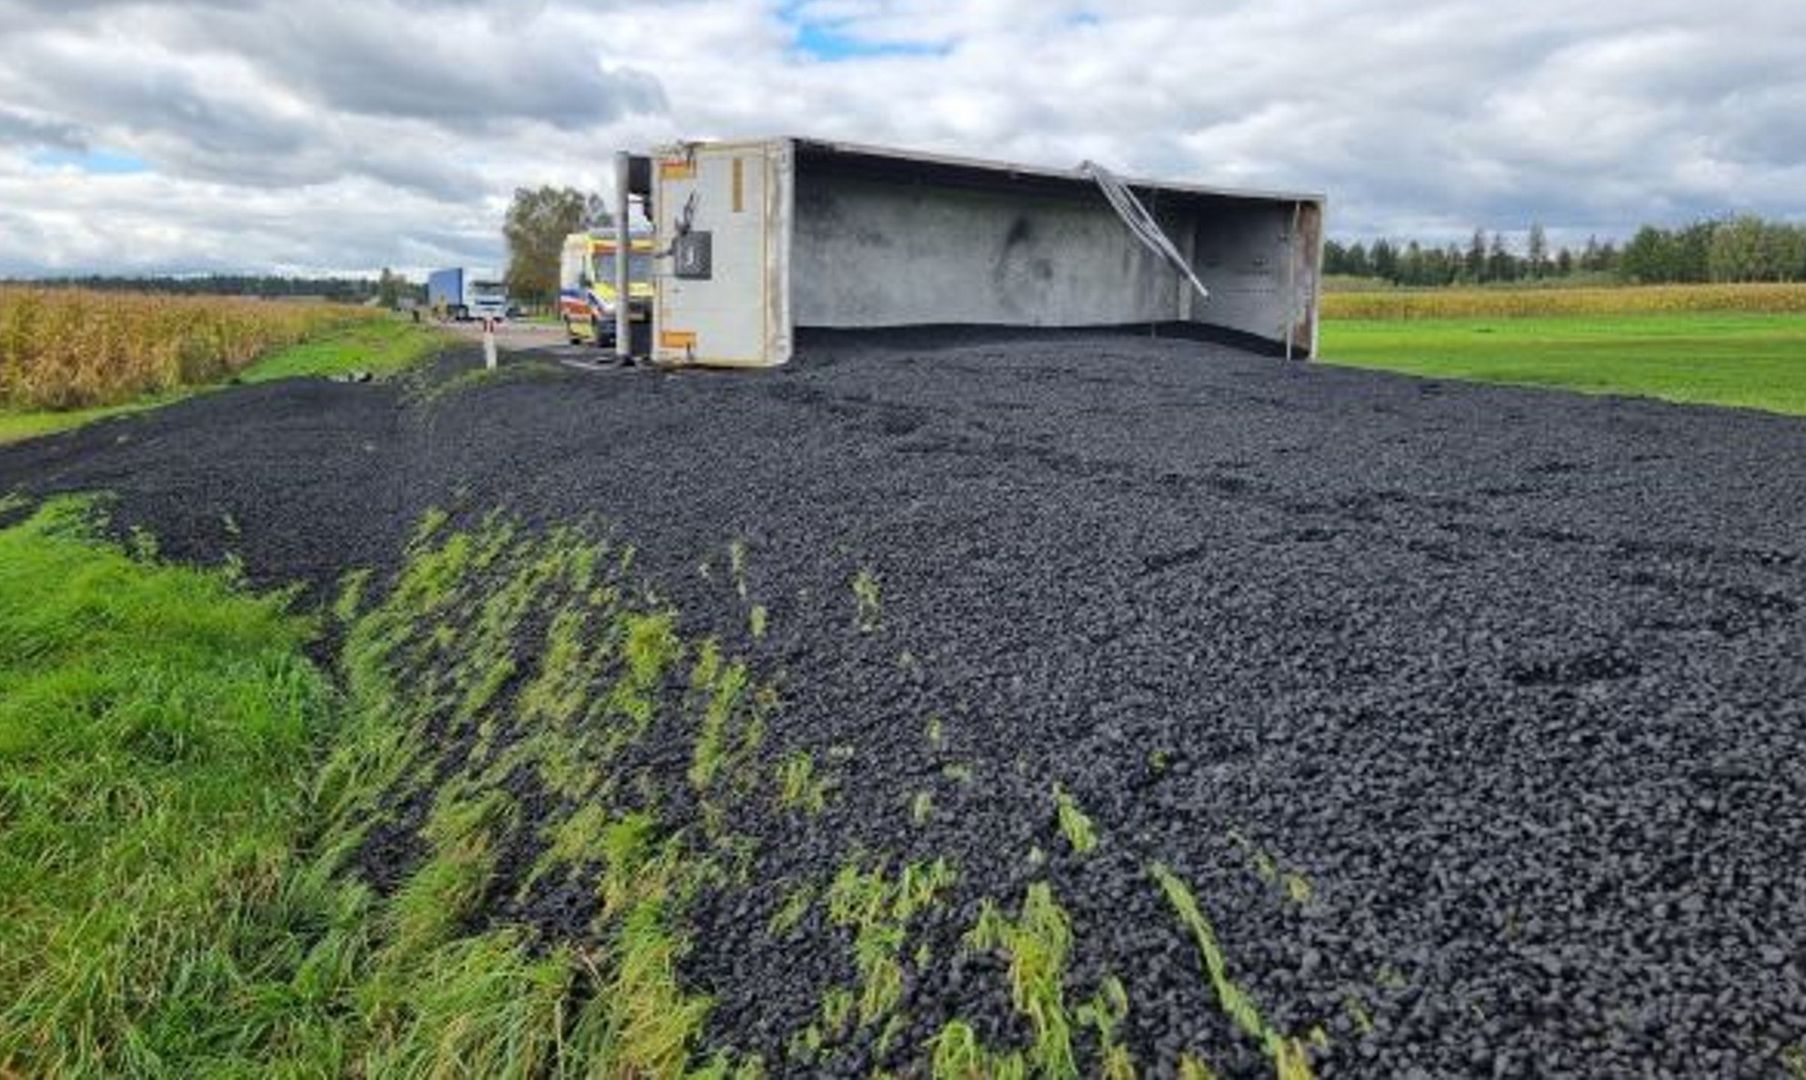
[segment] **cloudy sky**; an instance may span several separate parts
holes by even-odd
[[[1125,170],[1204,182],[1327,191],[1335,235],[1454,238],[1479,225],[1513,230],[1538,219],[1563,239],[1743,210],[1800,220],[1806,204],[1806,0],[1443,0],[107,0],[0,0],[0,276],[85,271],[343,271],[500,261],[499,221],[513,187],[555,182],[603,190],[611,151],[681,138],[806,133],[1064,166],[1088,157]]]

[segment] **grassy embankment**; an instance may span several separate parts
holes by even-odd
[[[633,904],[621,945],[642,966],[625,973],[610,956],[531,951],[515,926],[477,932],[463,921],[485,896],[496,859],[493,832],[515,814],[509,792],[461,777],[448,783],[426,823],[424,860],[392,897],[378,898],[348,867],[383,811],[376,800],[423,761],[418,712],[442,703],[394,696],[386,664],[422,630],[413,618],[479,587],[466,574],[504,551],[506,533],[424,549],[389,603],[358,619],[355,588],[337,609],[351,624],[342,694],[301,653],[314,629],[279,597],[247,596],[230,573],[167,566],[95,540],[85,502],[54,502],[0,538],[0,1075],[540,1076],[577,1074],[664,1075],[688,1054],[704,1004],[675,993],[669,968],[675,947],[656,914],[676,869],[648,825],[585,819],[570,840],[631,862],[613,882]],[[575,1019],[563,1011],[574,980],[606,969],[616,977]],[[676,643],[657,617],[639,637],[651,658]],[[536,557],[532,572],[588,576],[596,566]],[[515,615],[530,595],[515,586],[502,592]],[[643,694],[641,667],[623,676]],[[503,645],[473,630],[476,645]]]
[[[1806,416],[1806,285],[1730,285],[1600,289],[1454,290],[1331,294],[1325,297],[1321,350],[1326,362],[1426,376],[1565,389],[1589,393],[1643,396],[1678,402],[1735,406]]]
[[[437,335],[366,309],[324,304],[300,305],[224,298],[155,296],[6,287],[0,289],[0,443],[67,429],[99,418],[166,404],[227,380],[256,381],[302,375],[328,375],[356,369],[383,373],[401,369],[437,348]]]
[[[328,685],[300,655],[308,627],[285,613],[282,599],[240,595],[223,574],[151,565],[87,538],[82,503],[59,503],[0,533],[0,1076],[140,1074],[167,1071],[170,1062],[213,1059],[212,1048],[245,1036],[215,1029],[221,1006],[259,984],[262,970],[294,960],[294,947],[268,931],[297,900],[291,851],[328,700]],[[278,1001],[256,1009],[273,1025]]]

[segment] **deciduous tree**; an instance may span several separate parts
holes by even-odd
[[[544,306],[557,295],[560,255],[564,238],[571,233],[608,224],[610,220],[600,196],[571,189],[545,186],[535,189],[516,189],[503,229],[509,252],[507,278],[511,294],[525,302]]]

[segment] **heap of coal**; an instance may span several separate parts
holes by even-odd
[[[457,353],[415,384],[286,382],[216,393],[156,412],[0,451],[0,489],[111,491],[116,525],[150,530],[167,556],[213,562],[233,552],[257,584],[305,583],[322,604],[359,568],[381,593],[430,509],[473,531],[496,507],[529,534],[590,520],[692,644],[712,640],[774,695],[756,762],[772,773],[808,754],[821,798],[806,812],[754,794],[734,803],[733,831],[755,852],[744,887],[699,890],[681,970],[686,987],[712,999],[704,1041],[797,1073],[917,1068],[955,1021],[989,1047],[1031,1054],[1044,1041],[1012,996],[1007,939],[1051,899],[1070,925],[1064,989],[1080,1071],[1100,1071],[1112,1045],[1155,1076],[1193,1055],[1228,1076],[1271,1071],[1276,1032],[1322,1075],[1775,1075],[1806,1060],[1806,624],[1806,421],[1744,412],[1427,381],[1281,362],[1197,342],[1074,334],[1007,340],[863,336],[819,343],[777,373],[578,373],[526,359],[511,378],[471,378],[474,355]],[[823,1005],[862,985],[856,938],[820,900],[847,869],[938,865],[948,877],[907,921],[897,998],[881,1016],[824,1032]],[[600,902],[589,890],[504,882],[487,917],[581,939]],[[406,856],[419,823],[405,815],[380,840]],[[1256,1032],[1227,1014],[1238,993],[1259,1012]],[[683,791],[688,757],[666,763],[668,790]],[[524,804],[553,816],[577,809],[543,797]]]

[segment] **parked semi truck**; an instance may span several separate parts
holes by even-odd
[[[441,317],[462,321],[472,319],[501,319],[506,317],[508,307],[505,282],[499,273],[466,267],[456,267],[432,271],[428,278],[428,305]]]
[[[560,272],[560,312],[572,344],[587,342],[602,346],[614,344],[616,303],[615,266],[617,240],[611,231],[571,233],[563,244]],[[630,237],[629,272],[629,317],[635,322],[646,322],[651,318],[653,242],[650,232],[637,231]]]

